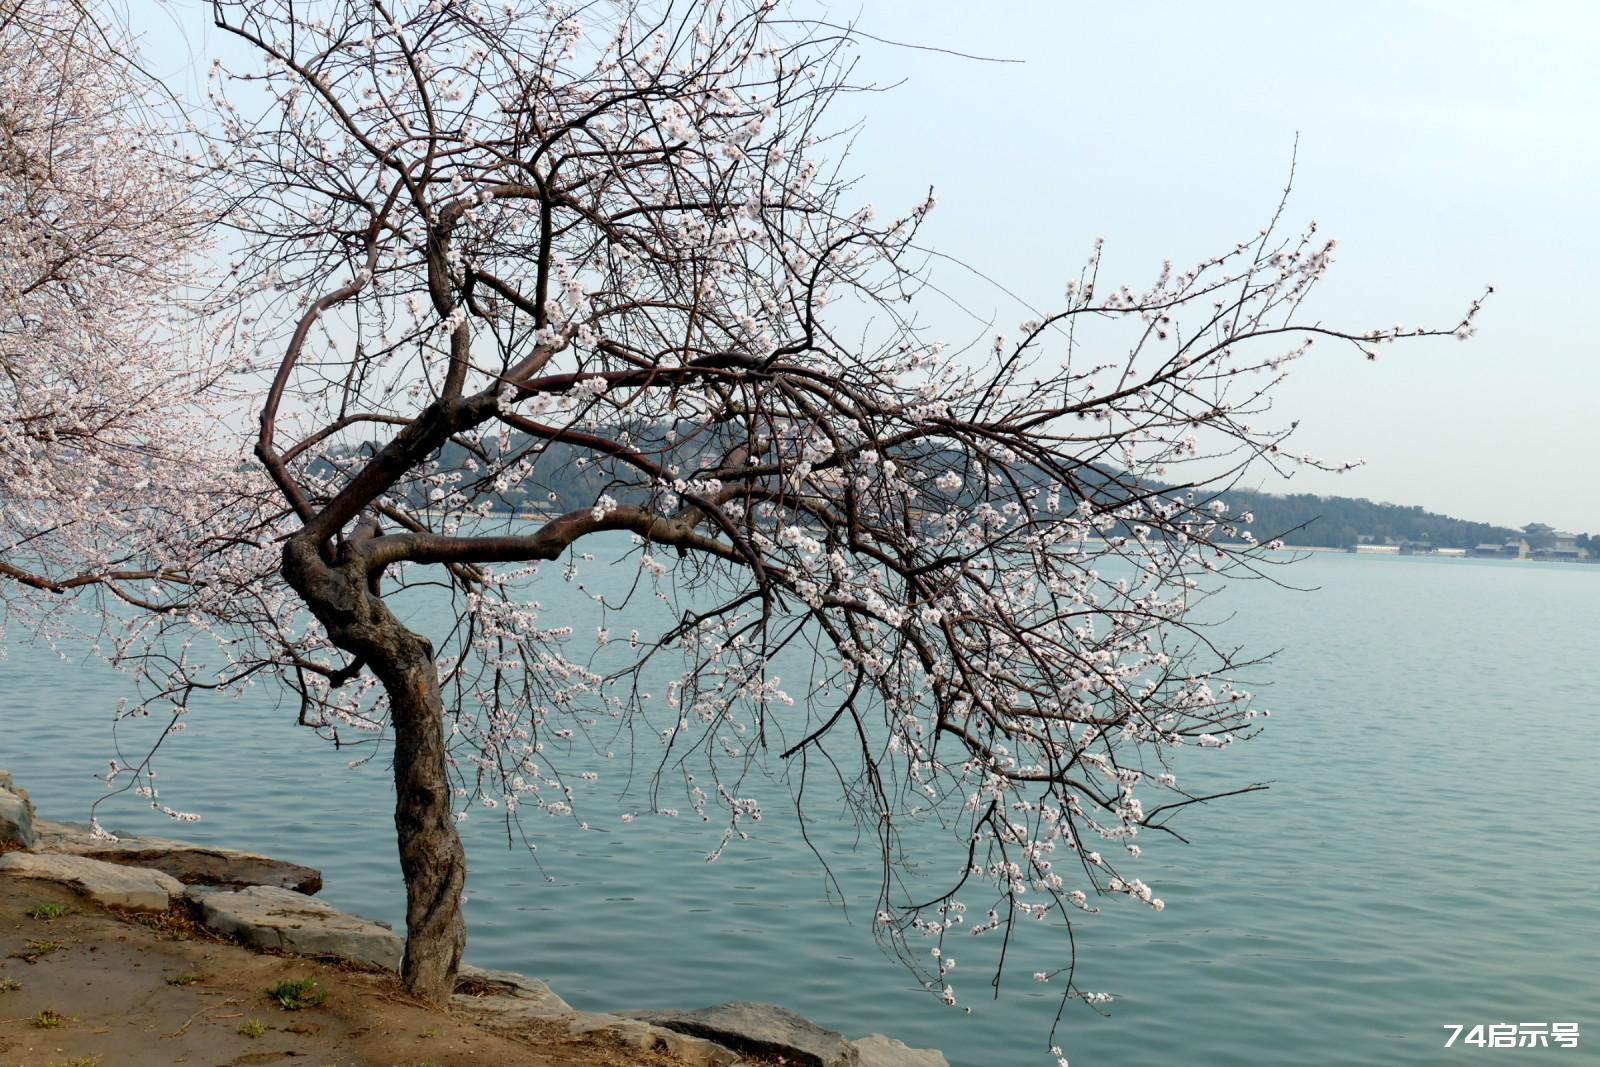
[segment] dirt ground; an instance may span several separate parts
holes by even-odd
[[[574,1039],[556,1025],[508,1036],[489,1032],[459,1016],[408,1000],[391,976],[358,971],[333,963],[262,953],[214,938],[179,909],[159,917],[101,909],[56,883],[0,878],[0,1067],[240,1067],[264,1064],[343,1067],[672,1067],[678,1062],[662,1053],[643,1052],[606,1037]],[[314,978],[327,997],[319,1007],[285,1011],[266,993],[277,981]],[[72,909],[60,918],[33,917],[31,910],[54,904]]]

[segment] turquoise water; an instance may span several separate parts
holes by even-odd
[[[1168,902],[1165,913],[1115,906],[1077,928],[1082,986],[1117,994],[1104,1015],[1071,1005],[1056,1036],[1074,1065],[1279,1065],[1600,1062],[1600,747],[1593,673],[1600,630],[1600,566],[1317,555],[1283,573],[1308,593],[1257,582],[1230,588],[1219,605],[1235,614],[1222,632],[1253,650],[1283,649],[1257,688],[1274,714],[1264,735],[1207,763],[1211,782],[1272,780],[1272,789],[1192,810],[1178,826],[1193,843],[1148,839],[1137,872]],[[814,805],[809,829],[849,898],[844,911],[770,786],[764,821],[714,865],[702,861],[719,836],[717,826],[647,817],[623,826],[617,813],[646,808],[641,771],[629,797],[594,792],[580,813],[596,830],[537,815],[526,820],[538,862],[489,818],[467,822],[469,961],[540,975],[580,1008],[697,1006],[735,998],[777,1002],[854,1037],[873,1030],[944,1051],[956,1067],[1041,1063],[1059,1000],[1028,976],[1058,960],[1017,947],[999,1001],[988,999],[985,945],[951,947],[963,1013],[944,1008],[870,939],[876,857],[855,851],[854,825]],[[163,799],[204,819],[177,827],[130,800],[101,813],[108,826],[253,848],[321,867],[331,903],[400,925],[403,913],[384,755],[353,771],[345,765],[365,752],[339,751],[293,725],[297,708],[262,685],[251,698],[199,708],[162,765]],[[16,644],[0,665],[0,691],[8,710],[0,757],[50,818],[84,818],[110,751],[108,720],[125,681],[106,668]],[[1444,1024],[1577,1022],[1585,1032],[1577,1050],[1443,1048]],[[539,591],[552,621],[568,596],[573,619],[587,619],[589,606],[556,581]]]

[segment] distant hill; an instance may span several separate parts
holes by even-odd
[[[613,477],[599,464],[592,462],[592,451],[561,442],[544,445],[540,451],[529,452],[530,441],[522,434],[511,435],[507,454],[511,457],[528,456],[532,471],[518,484],[489,494],[498,510],[540,512],[585,507],[594,504],[600,494],[610,491],[626,502],[636,502],[637,490],[632,493],[615,488]],[[453,440],[442,447],[436,458],[438,470],[460,473],[470,483],[482,477],[483,463]],[[369,441],[357,446],[334,446],[324,458],[311,461],[310,469],[317,478],[328,478],[337,483],[343,479],[332,468],[359,453],[370,454],[378,449],[379,443]],[[392,495],[406,499],[413,507],[426,507],[435,488],[416,475],[409,475],[392,490]],[[500,458],[493,438],[484,443],[484,451],[499,462]]]
[[[1510,528],[1469,521],[1426,511],[1422,507],[1373,502],[1367,499],[1307,494],[1279,495],[1232,488],[1221,496],[1230,504],[1230,515],[1252,512],[1255,520],[1249,528],[1263,541],[1279,537],[1289,545],[1351,547],[1363,536],[1382,544],[1387,540],[1427,541],[1438,548],[1469,548],[1482,543],[1501,543],[1518,534]]]
[[[1485,542],[1501,543],[1519,534],[1511,529],[1425,511],[1422,507],[1373,502],[1367,499],[1307,494],[1281,495],[1235,488],[1217,494],[1229,505],[1229,516],[1253,513],[1249,528],[1262,542],[1279,538],[1289,545],[1351,547],[1361,540],[1426,541],[1439,548],[1469,548]],[[497,495],[499,508],[544,510],[589,506],[603,492],[609,492],[630,503],[640,491],[618,487],[604,464],[589,462],[587,450],[558,442],[549,446],[526,481]],[[470,455],[452,442],[441,450],[438,463],[443,470],[473,470]],[[1078,471],[1080,483],[1092,493],[1111,473],[1087,464]],[[395,488],[417,506],[428,500],[429,487],[414,480]],[[520,435],[513,435],[509,444],[510,455],[523,455],[530,443]],[[1022,482],[1045,480],[1039,474],[1024,467],[1017,470]],[[313,470],[324,478],[332,473],[327,461],[313,461]],[[376,442],[354,448],[333,450],[333,456],[377,448]],[[939,467],[938,457],[924,457],[931,470]]]

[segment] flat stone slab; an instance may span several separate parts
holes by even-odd
[[[665,1052],[688,1067],[739,1067],[739,1055],[730,1048],[715,1041],[666,1028],[638,1019],[615,1014],[578,1012],[569,1021],[568,1032],[576,1036],[605,1033],[640,1050]]]
[[[41,851],[83,855],[107,862],[158,869],[189,885],[207,885],[237,888],[260,885],[291,889],[307,895],[322,889],[322,875],[317,869],[248,852],[143,836],[125,836],[113,841],[93,838],[87,826],[38,820],[38,847]]]
[[[108,849],[85,850],[82,854],[108,862],[162,870],[184,884],[241,888],[255,885],[289,889],[308,896],[322,889],[322,874],[316,869],[252,854],[195,846],[159,847],[154,848],[125,845]]]
[[[878,1034],[870,1034],[851,1043],[858,1052],[860,1067],[951,1067],[941,1051],[930,1049],[914,1049],[897,1040]]]
[[[338,911],[330,905],[297,892],[276,887],[254,886],[234,891],[219,891],[197,895],[204,923],[212,929],[234,937],[247,944],[311,956],[333,956],[392,971],[398,971],[403,957],[404,941],[386,926]]]
[[[11,852],[0,855],[0,872],[22,877],[50,880],[68,885],[97,903],[139,910],[164,911],[170,906],[172,898],[184,894],[183,885],[163,872],[108,863],[86,857],[60,854]]]
[[[507,1024],[571,1017],[576,1014],[574,1009],[551,990],[545,982],[512,972],[492,970],[464,964],[458,970],[458,990],[467,987],[453,996],[452,1002],[465,1010]]]
[[[731,1067],[739,1057],[731,1050],[711,1041],[619,1015],[576,1011],[542,981],[513,972],[492,970],[465,964],[458,969],[458,992],[452,997],[452,1004],[486,1027],[514,1030],[529,1024],[563,1019],[573,1035],[603,1032],[636,1049],[666,1051],[687,1067]]]
[[[685,1034],[706,1039],[738,1052],[754,1055],[780,1056],[802,1067],[860,1067],[859,1051],[839,1033],[824,1028],[786,1009],[772,1005],[746,1002],[732,1002],[693,1011],[626,1012],[620,1014]]]

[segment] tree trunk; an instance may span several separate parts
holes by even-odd
[[[390,697],[396,796],[394,816],[402,871],[407,891],[407,936],[401,977],[414,995],[440,1005],[448,1002],[465,943],[465,927],[460,904],[466,871],[464,853],[455,825],[445,758],[442,703],[431,644],[395,623],[393,654],[386,662],[369,660]]]
[[[333,643],[370,667],[388,693],[394,744],[395,820],[401,866],[407,893],[407,931],[402,977],[410,992],[440,1006],[448,1002],[465,942],[465,927],[460,904],[465,878],[465,858],[453,816],[444,742],[442,701],[433,648],[427,638],[409,631],[379,598],[365,567],[348,551],[332,566],[320,558],[314,543],[298,536],[285,543],[283,574],[325,626]]]

